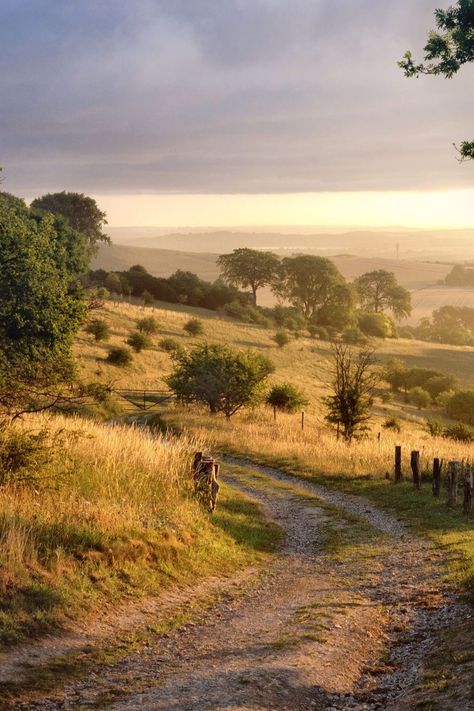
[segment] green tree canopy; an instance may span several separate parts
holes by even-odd
[[[0,407],[2,411],[10,413],[33,401],[39,393],[47,399],[51,397],[50,387],[71,380],[74,372],[71,355],[72,340],[81,323],[85,310],[83,295],[77,283],[76,274],[71,269],[71,259],[69,248],[70,231],[51,214],[39,215],[28,209],[24,202],[5,193],[0,193]]]
[[[107,224],[106,213],[100,210],[95,200],[83,194],[62,191],[58,193],[47,194],[32,201],[31,207],[36,210],[62,216],[74,231],[83,235],[87,240],[89,256],[97,253],[100,242],[110,243],[110,238],[103,231],[103,227]]]
[[[278,281],[274,284],[273,291],[277,296],[286,300],[294,307],[303,313],[306,318],[314,323],[342,328],[347,322],[353,307],[353,300],[352,291],[334,264],[329,259],[312,255],[300,255],[282,260]]]
[[[411,315],[411,297],[409,291],[397,283],[394,273],[381,269],[366,273],[357,278],[354,283],[358,296],[361,307],[367,311],[377,313],[382,313],[389,309],[397,319]]]
[[[247,248],[235,249],[231,254],[222,255],[218,258],[217,262],[226,281],[231,285],[235,287],[240,287],[245,289],[250,288],[252,292],[254,303],[257,304],[257,291],[264,286],[272,283],[278,270],[279,264],[279,260],[277,256],[272,253],[255,250]]]
[[[458,0],[456,4],[445,10],[439,9],[435,10],[436,30],[431,31],[428,36],[428,41],[424,48],[424,62],[418,63],[414,61],[410,51],[406,52],[403,59],[399,62],[399,66],[404,70],[407,77],[417,77],[421,74],[440,75],[451,78],[458,72],[463,65],[474,61],[474,0]],[[459,148],[462,159],[474,159],[474,141],[463,141]]]
[[[172,374],[165,380],[181,402],[205,404],[212,413],[223,412],[228,419],[242,408],[256,402],[262,394],[264,384],[268,376],[274,369],[273,364],[265,357],[252,351],[242,352],[218,345],[203,344],[188,352],[174,351],[175,368]]]

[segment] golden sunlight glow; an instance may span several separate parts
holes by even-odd
[[[297,226],[356,226],[379,227],[402,226],[418,228],[469,228],[474,226],[474,189],[428,192],[361,192],[270,194],[259,195],[249,194],[224,195],[204,194],[150,194],[128,195],[95,195],[99,205],[107,212],[110,226],[153,226],[174,227],[178,226],[201,227],[286,225]]]

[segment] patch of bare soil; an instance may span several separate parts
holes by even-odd
[[[442,626],[457,618],[461,609],[441,586],[442,558],[427,542],[408,535],[401,523],[359,498],[331,492],[307,483],[298,483],[299,491],[281,487],[282,483],[296,484],[292,478],[268,468],[252,467],[265,476],[265,486],[259,486],[250,478],[233,474],[226,479],[259,501],[267,514],[286,531],[286,542],[268,570],[253,575],[253,584],[240,585],[238,595],[229,583],[228,595],[215,595],[213,604],[199,612],[177,630],[150,635],[118,662],[101,665],[84,679],[69,683],[49,697],[19,702],[11,708],[35,710],[105,708],[115,711],[137,709],[178,711],[254,711],[314,709],[363,709],[372,711],[397,708],[419,680],[423,659],[433,646],[432,628]],[[333,536],[349,534],[356,523],[355,514],[366,522],[367,541],[349,545],[346,552],[328,547],[328,530]],[[317,495],[321,501],[302,496],[301,490]],[[344,519],[334,507],[349,513]]]

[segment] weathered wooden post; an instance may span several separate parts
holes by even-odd
[[[457,504],[458,486],[458,478],[459,462],[455,461],[450,461],[448,465],[448,504]]]
[[[399,483],[403,481],[402,464],[402,446],[396,446],[395,449],[395,471],[394,469],[395,475],[395,483]]]
[[[464,493],[463,512],[467,514],[471,513],[472,509],[472,500],[474,479],[473,474],[472,467],[467,465],[464,477]]]
[[[274,422],[276,422],[277,416],[276,417],[277,413],[277,409],[275,405],[274,404],[273,409]]]
[[[441,462],[439,458],[435,458],[433,461],[433,474],[432,489],[434,497],[439,497],[441,488],[441,472],[442,468],[441,466]]]
[[[304,424],[305,414],[303,411],[301,414],[301,430],[304,431]]]
[[[421,489],[421,484],[420,461],[420,455],[419,451],[411,451],[411,467],[413,475],[413,484],[418,490]]]

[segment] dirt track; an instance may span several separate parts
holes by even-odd
[[[403,709],[405,695],[417,680],[423,658],[432,643],[430,628],[455,618],[461,608],[440,592],[441,560],[428,543],[408,535],[400,522],[364,501],[300,482],[274,470],[252,467],[257,479],[232,469],[225,479],[260,502],[267,514],[286,531],[285,543],[270,569],[257,575],[243,593],[221,597],[209,611],[197,615],[193,622],[165,636],[156,636],[116,664],[106,665],[79,682],[72,682],[49,698],[14,706],[25,709],[76,709],[98,707],[119,711],[124,709],[253,711],[313,709]],[[344,556],[327,546],[328,532],[354,542],[361,533],[364,539]]]

